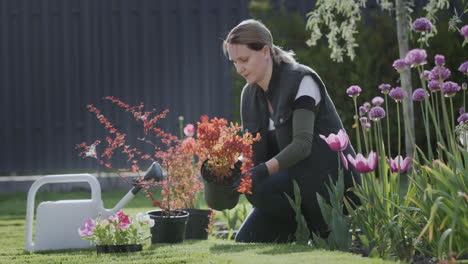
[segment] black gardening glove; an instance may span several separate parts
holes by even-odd
[[[248,171],[252,172],[250,176],[252,180],[252,188],[251,190],[252,194],[246,194],[246,197],[249,201],[254,207],[259,207],[259,203],[261,195],[262,190],[261,189],[261,184],[265,179],[269,177],[268,167],[264,164],[266,163],[261,163],[256,166],[253,167]]]
[[[252,184],[255,185],[267,178],[269,175],[268,169],[265,163],[261,163],[256,166],[252,167],[249,171],[251,172]]]

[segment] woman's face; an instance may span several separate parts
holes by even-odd
[[[270,51],[269,47],[265,45],[262,49],[257,51],[250,49],[247,45],[243,44],[233,44],[227,43],[227,49],[229,58],[234,64],[238,73],[246,80],[249,84],[260,83],[265,79],[266,72],[269,65],[270,57]]]

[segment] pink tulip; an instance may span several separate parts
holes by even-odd
[[[372,171],[376,169],[377,163],[377,153],[371,151],[367,159],[360,153],[359,152],[354,159],[349,153],[347,156],[348,159],[351,164],[355,167],[358,172],[363,173],[367,173]]]
[[[341,151],[345,150],[348,144],[349,140],[348,135],[341,128],[337,134],[330,133],[328,137],[323,136],[325,135],[320,135],[321,138],[325,141],[326,141],[330,148],[334,151]]]
[[[93,233],[95,225],[92,219],[87,219],[84,224],[80,227],[78,231],[80,236],[80,237],[87,236],[93,236]]]
[[[402,156],[398,156],[394,158],[396,159],[388,159],[387,157],[387,162],[392,172],[398,172],[398,167],[400,167],[400,172],[406,172],[411,162],[411,158],[409,157],[407,157],[403,160]]]
[[[184,128],[184,134],[188,137],[193,137],[193,136],[195,133],[195,128],[193,124],[187,124]]]

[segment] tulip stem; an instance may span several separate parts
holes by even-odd
[[[337,158],[338,166],[338,174],[340,172],[341,168],[341,162],[340,151],[337,151],[337,154],[338,158],[337,156],[338,160]]]

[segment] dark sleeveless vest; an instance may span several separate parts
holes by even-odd
[[[254,156],[253,160],[255,165],[267,161],[268,146],[266,138],[268,130],[269,119],[268,108],[266,98],[270,101],[274,112],[272,118],[274,122],[276,133],[276,138],[280,151],[286,147],[292,140],[292,123],[293,105],[300,83],[304,76],[308,75],[312,77],[320,88],[321,100],[317,107],[312,147],[310,155],[288,169],[288,175],[297,181],[300,186],[303,204],[303,213],[311,230],[323,232],[326,228],[321,216],[316,196],[317,192],[328,199],[328,193],[325,186],[329,183],[329,175],[336,181],[338,170],[338,154],[330,149],[326,142],[319,137],[320,134],[327,136],[331,133],[337,133],[343,126],[333,103],[322,81],[316,72],[306,66],[300,64],[274,63],[272,76],[267,93],[256,84],[247,84],[242,91],[241,100],[241,115],[244,132],[259,133],[263,139],[253,145]],[[345,186],[350,188],[353,184],[352,176],[360,184],[360,174],[350,165],[349,170],[345,171]],[[344,153],[356,156],[350,143]]]

